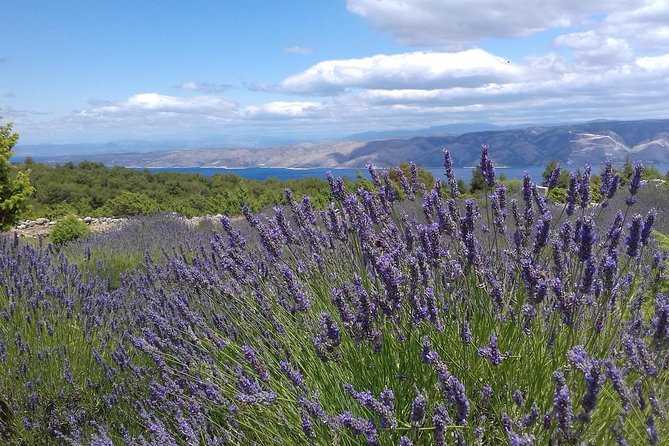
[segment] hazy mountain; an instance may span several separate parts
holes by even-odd
[[[568,165],[596,164],[608,159],[620,162],[628,159],[659,163],[669,163],[669,120],[643,120],[639,121],[601,121],[578,124],[471,132],[452,136],[427,136],[366,141],[342,141],[294,144],[265,149],[242,148],[177,150],[136,153],[115,153],[68,156],[51,156],[47,159],[54,162],[88,159],[110,164],[138,167],[195,167],[200,166],[235,167],[265,166],[278,167],[363,167],[370,162],[380,166],[391,166],[410,159],[423,166],[439,166],[442,162],[442,151],[445,146],[451,151],[457,166],[469,166],[477,164],[481,144],[488,144],[493,158],[498,165],[515,166],[543,165],[554,158]]]
[[[30,156],[35,158],[48,159],[69,156],[76,159],[92,155],[103,155],[113,153],[135,153],[158,152],[180,150],[205,149],[227,147],[263,148],[299,143],[305,140],[301,138],[257,134],[255,135],[242,135],[234,137],[228,136],[214,136],[192,140],[176,140],[154,141],[131,140],[100,143],[43,144],[20,144],[15,148],[16,157],[20,159]]]
[[[417,129],[401,129],[363,132],[350,135],[344,139],[358,141],[369,141],[389,139],[405,139],[417,137],[442,136],[454,136],[466,133],[493,130],[501,130],[503,127],[488,123],[460,123],[458,124],[450,124]]]

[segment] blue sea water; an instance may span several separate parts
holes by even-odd
[[[325,178],[328,171],[334,175],[354,179],[360,176],[369,177],[367,170],[362,168],[306,168],[302,169],[282,168],[266,168],[260,167],[238,168],[181,167],[179,168],[152,168],[146,169],[152,172],[162,172],[193,173],[208,176],[219,174],[234,174],[249,179],[264,180],[270,178],[275,178],[281,180],[297,179],[309,177]],[[541,179],[545,167],[539,166],[532,166],[528,167],[501,167],[496,168],[497,175],[504,175],[509,179],[522,178],[527,172],[534,181]],[[455,168],[455,173],[457,178],[467,182],[471,179],[474,168]],[[443,168],[427,168],[437,179],[444,175]]]

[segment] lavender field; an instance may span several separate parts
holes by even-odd
[[[444,179],[428,185],[419,182],[414,164],[408,176],[396,169],[395,179],[370,167],[374,190],[346,190],[342,179],[330,176],[331,203],[325,211],[316,211],[309,198],[286,193],[285,206],[257,215],[246,212],[244,221],[223,221],[195,227],[174,216],[144,217],[108,233],[93,235],[60,247],[8,237],[0,238],[0,443],[14,445],[412,445],[668,444],[669,440],[669,301],[665,254],[654,231],[669,232],[660,211],[667,201],[666,192],[641,187],[642,165],[637,165],[630,181],[624,184],[610,164],[572,174],[565,206],[551,203],[527,176],[518,195],[499,183],[485,147],[479,164],[488,188],[482,200],[461,199],[449,152],[444,152]],[[602,180],[595,192],[590,181],[596,169]],[[552,188],[560,177],[557,169],[546,183]],[[593,204],[593,192],[603,199]]]

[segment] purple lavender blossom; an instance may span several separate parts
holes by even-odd
[[[593,219],[587,217],[579,221],[581,222],[580,228],[576,231],[579,237],[579,257],[581,261],[587,261],[591,256],[593,247],[596,240],[596,234]]]
[[[579,186],[578,185],[580,200],[580,206],[582,209],[587,208],[590,202],[591,197],[590,190],[590,186],[591,168],[589,165],[585,165],[584,171],[580,177]]]
[[[423,193],[424,191],[424,185],[419,181],[418,174],[418,168],[414,162],[409,162],[410,182],[410,186],[414,193],[414,194]]]
[[[648,213],[642,227],[640,239],[642,245],[645,246],[648,244],[651,233],[655,220],[657,213],[656,209],[651,209]]]
[[[353,416],[350,412],[344,412],[338,416],[338,423],[342,426],[347,428],[355,435],[361,435],[365,436],[367,446],[379,446],[378,437],[378,433],[373,423],[366,419]]]
[[[530,174],[525,173],[523,179],[522,193],[525,204],[527,208],[531,208],[532,192],[532,188],[533,184],[529,175]]]
[[[550,219],[542,217],[539,221],[536,227],[536,236],[533,249],[534,254],[538,255],[546,244],[548,239],[549,232],[550,226]]]
[[[405,196],[410,200],[415,200],[415,193],[409,181],[406,177],[402,169],[399,168],[394,169],[394,173],[399,179],[400,186]]]
[[[669,299],[666,295],[658,293],[655,300],[655,314],[652,321],[652,325],[654,329],[654,333],[653,337],[656,342],[660,344],[669,341]]]
[[[629,390],[626,385],[622,371],[617,367],[612,360],[604,360],[605,374],[614,389],[620,398],[624,409],[627,412],[630,408],[630,401]]]
[[[559,165],[558,164],[551,172],[549,176],[546,181],[545,185],[549,190],[555,188],[557,185],[560,177],[561,169]]]
[[[637,257],[639,253],[643,220],[641,215],[637,214],[633,216],[632,221],[629,226],[629,233],[625,240],[627,248],[627,255],[633,258]]]
[[[584,412],[585,413],[581,416],[587,420],[596,406],[598,395],[605,380],[605,375],[602,373],[602,369],[600,361],[591,361],[585,374],[586,390],[581,402]]]
[[[614,175],[613,167],[611,161],[606,160],[604,167],[600,176],[601,180],[600,187],[599,192],[600,190],[601,195],[607,197],[609,192]]]
[[[654,419],[653,415],[648,415],[646,422],[646,431],[648,435],[649,443],[654,446],[659,444],[659,438]]]
[[[488,145],[482,145],[480,166],[479,167],[482,174],[486,182],[489,187],[493,187],[495,184],[495,175],[493,163],[489,157],[488,153],[489,149]]]
[[[417,427],[422,425],[425,418],[427,405],[427,400],[426,396],[422,393],[417,393],[417,394],[412,403],[411,408],[411,413],[410,418],[412,425]]]
[[[313,428],[313,424],[309,415],[306,411],[300,411],[301,426],[304,433],[307,438],[312,439],[316,438],[316,434]]]
[[[459,191],[456,178],[455,177],[453,169],[453,164],[449,150],[444,149],[443,153],[444,161],[444,167],[447,178],[451,191],[451,197],[456,198],[459,196]]]
[[[553,411],[558,423],[559,430],[565,437],[569,438],[571,435],[573,415],[573,412],[570,393],[565,381],[564,375],[560,371],[554,372],[554,379],[556,382],[556,389],[553,404]]]
[[[280,363],[280,367],[284,374],[288,377],[295,387],[301,390],[305,390],[306,388],[303,377],[299,370],[293,367],[288,360],[281,360]]]
[[[606,194],[607,199],[611,199],[616,193],[620,184],[620,176],[616,173],[611,180],[609,184],[607,195]]]
[[[393,429],[397,427],[397,422],[394,411],[394,396],[390,389],[384,389],[379,398],[380,399],[375,398],[370,391],[364,391],[360,392],[355,390],[351,384],[345,384],[344,387],[345,391],[361,405],[371,411],[377,414],[381,419],[381,425],[385,428],[391,428]]]
[[[319,318],[319,329],[313,340],[313,344],[319,357],[324,361],[331,360],[341,342],[341,336],[340,331],[336,323],[328,313],[322,312]]]
[[[574,173],[570,173],[570,179],[569,184],[567,192],[567,201],[565,210],[568,216],[573,215],[575,208],[577,199],[578,187],[578,183],[576,175]]]
[[[452,423],[451,417],[449,415],[447,409],[441,405],[436,407],[433,415],[434,433],[435,446],[445,446],[445,429],[447,425]]]
[[[460,335],[460,337],[463,343],[467,344],[471,344],[473,339],[470,326],[469,321],[465,319],[461,324]]]
[[[294,301],[294,305],[289,309],[293,312],[302,312],[308,310],[311,306],[311,302],[309,298],[303,290],[299,283],[297,278],[291,269],[283,265],[279,269],[284,279],[287,289]]]
[[[400,437],[399,446],[413,446],[413,442],[407,437],[405,436]]]
[[[247,345],[243,345],[241,348],[243,354],[246,360],[251,366],[256,373],[257,373],[261,380],[265,382],[269,381],[269,374],[266,368],[259,358],[255,350],[251,347]]]
[[[630,195],[627,200],[627,204],[631,206],[636,202],[636,195],[639,189],[641,182],[641,177],[644,169],[642,163],[636,163],[634,166],[634,170],[632,176],[630,180],[629,189]]]
[[[439,331],[443,331],[444,327],[442,323],[440,318],[438,305],[436,301],[433,288],[427,287],[425,290],[425,301],[428,314],[430,321],[435,327]]]
[[[470,408],[470,404],[465,392],[465,388],[461,381],[458,380],[454,375],[450,375],[448,378],[444,388],[447,399],[455,408],[456,414],[455,420],[457,424],[464,425],[466,424]]]
[[[329,184],[331,192],[333,198],[339,201],[343,201],[345,194],[344,183],[342,177],[334,177],[331,172],[326,172],[326,178]]]
[[[492,365],[497,366],[501,364],[504,359],[504,356],[499,349],[497,343],[497,336],[493,334],[490,337],[488,345],[478,348],[478,355],[488,360]]]
[[[493,388],[488,384],[486,384],[481,388],[480,395],[481,404],[485,406],[489,405],[491,401],[493,394]]]
[[[589,294],[592,290],[593,283],[595,275],[597,269],[592,259],[588,259],[585,264],[585,267],[583,273],[581,285],[581,289],[580,290],[582,294]]]

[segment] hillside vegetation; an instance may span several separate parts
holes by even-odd
[[[36,191],[29,203],[29,209],[24,214],[25,218],[56,218],[71,214],[82,216],[123,216],[144,215],[162,212],[175,212],[188,217],[219,214],[240,215],[244,204],[255,212],[284,202],[284,191],[289,188],[297,198],[308,194],[317,209],[322,209],[329,200],[329,185],[324,178],[306,178],[282,181],[277,179],[257,180],[247,179],[231,174],[219,174],[208,177],[196,174],[161,172],[157,173],[120,167],[106,167],[100,163],[84,162],[77,164],[51,165],[29,162],[19,165],[20,170],[28,172]],[[361,177],[355,181],[345,180],[348,188],[370,187],[370,182]],[[419,169],[418,173],[424,184],[432,184],[433,178],[428,172]],[[401,166],[408,175],[409,165],[405,164]]]
[[[29,208],[22,214],[25,219],[44,217],[52,219],[68,215],[117,217],[152,214],[162,212],[175,212],[188,217],[219,214],[231,215],[241,215],[242,205],[246,205],[253,211],[259,211],[284,202],[284,191],[289,188],[296,197],[310,196],[315,207],[321,210],[329,201],[329,185],[324,178],[307,178],[283,181],[275,179],[259,180],[245,179],[233,174],[219,174],[208,177],[197,174],[163,172],[159,173],[120,167],[106,167],[100,163],[84,162],[77,164],[49,165],[29,162],[18,166],[21,171],[28,172],[36,191],[29,201]],[[459,191],[471,197],[480,196],[485,190],[485,184],[481,173],[478,169],[468,185],[459,180]],[[559,180],[551,195],[555,201],[563,202],[566,197],[570,172],[562,168]],[[360,187],[370,189],[372,183],[361,177],[353,181],[344,180],[346,187],[352,191]],[[622,187],[628,182],[633,172],[632,164],[628,162],[620,171]],[[499,180],[505,183],[511,192],[516,193],[520,190],[521,180],[507,179],[502,176]],[[668,178],[651,166],[644,170],[643,179]],[[599,198],[600,178],[594,171],[591,182],[595,199]],[[418,174],[424,184],[432,184],[433,179],[430,173],[419,168]],[[402,194],[396,175],[391,175],[391,181],[398,194]],[[545,180],[556,163],[552,161],[546,168]],[[409,175],[409,165],[405,163],[401,168]]]

